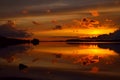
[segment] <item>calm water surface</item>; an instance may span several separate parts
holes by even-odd
[[[38,75],[42,73],[38,70],[44,68],[49,70],[48,71],[49,74],[51,70],[48,69],[51,69],[55,70],[54,69],[58,70],[60,71],[55,71],[59,73],[59,74],[53,75],[56,76],[63,75],[58,72],[61,71],[66,71],[64,70],[75,72],[94,74],[106,75],[113,76],[117,76],[116,80],[120,80],[120,44],[118,43],[82,43],[70,44],[63,42],[41,42],[39,45],[35,46],[34,46],[30,44],[26,44],[13,46],[5,47],[0,48],[0,77],[15,77],[15,76],[26,77],[25,75],[27,75],[27,77],[32,77],[36,78],[36,74],[38,78]],[[19,72],[18,64],[24,64],[28,66],[29,70],[25,74],[21,72]],[[62,79],[60,80],[64,80],[64,79],[65,75],[63,78],[61,76],[56,78],[59,80],[61,77]],[[90,79],[92,80],[100,80],[96,78],[94,79]],[[57,80],[52,78],[50,79],[47,80]],[[67,78],[65,80],[73,80],[68,78]],[[34,74],[35,75],[30,75],[30,74]],[[85,79],[88,80],[90,80],[89,79]],[[83,79],[85,80],[84,77]]]

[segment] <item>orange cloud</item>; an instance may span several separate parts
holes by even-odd
[[[6,59],[8,63],[11,63],[16,61],[18,59],[14,56],[12,56]]]
[[[36,21],[32,21],[33,24],[37,25],[41,25],[42,24]]]
[[[22,10],[21,13],[24,14],[28,14],[28,10]]]
[[[55,30],[62,30],[62,26],[61,25],[57,25],[52,29]]]
[[[7,24],[10,26],[14,27],[16,24],[16,22],[12,20],[8,20]]]
[[[49,9],[45,11],[48,13],[51,13],[51,10]]]
[[[99,16],[99,14],[97,10],[90,10],[89,13],[90,11],[91,15],[95,17]]]
[[[55,19],[51,21],[53,24],[57,24],[59,22]]]
[[[73,20],[74,26],[78,28],[87,28],[96,27],[96,25],[99,25],[99,21],[90,19],[88,18],[84,18],[80,20]]]
[[[92,73],[98,73],[99,72],[99,68],[97,67],[93,67],[91,70]]]

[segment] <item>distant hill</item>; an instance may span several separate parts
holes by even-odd
[[[32,33],[30,33],[27,31],[19,29],[18,28],[12,21],[9,21],[4,24],[0,24],[0,35],[5,37],[14,38],[27,38],[32,36]]]
[[[96,39],[103,40],[120,40],[120,29],[118,30],[117,30],[114,32],[107,35],[108,34],[104,34],[97,37]]]

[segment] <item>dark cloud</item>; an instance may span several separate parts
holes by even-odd
[[[100,23],[99,25],[100,22],[96,20],[93,20],[89,18],[84,18],[80,20],[73,20],[74,26],[74,28],[78,28],[76,29],[83,28],[89,28],[94,27],[92,28],[100,27]]]
[[[41,23],[37,21],[32,21],[33,24],[37,25],[41,25]]]
[[[82,9],[91,8],[104,7],[119,6],[120,2],[120,1],[116,0],[83,0],[85,1],[81,0],[76,0],[78,1],[72,0],[1,0],[0,3],[0,12],[1,16],[0,14],[1,17],[6,16],[11,16],[20,15],[20,12],[24,10],[29,11],[31,15],[32,14],[39,14],[43,12],[44,11],[51,9],[53,11],[63,11],[75,9]]]
[[[1,0],[1,5],[5,6],[9,5],[7,6],[15,6],[13,5],[18,6],[29,5],[33,5],[32,4],[34,5],[41,4],[50,4],[50,3],[62,1],[63,0],[56,0],[58,1],[54,0],[10,0],[12,1],[6,0]]]
[[[56,25],[54,29],[53,27],[53,30],[62,30],[62,26],[60,25]]]
[[[16,25],[15,21],[8,20],[8,22],[6,24],[0,25],[0,35],[6,37],[19,38],[24,38],[29,37],[33,34],[29,34],[28,32],[21,30],[19,30],[17,29],[15,23]]]

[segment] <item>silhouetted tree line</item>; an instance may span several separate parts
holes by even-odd
[[[31,44],[32,43],[34,45],[38,45],[40,41],[37,39],[29,40],[17,39],[13,38],[9,38],[1,36],[0,37],[0,46],[2,47],[3,46],[14,45],[21,44],[30,43]]]

